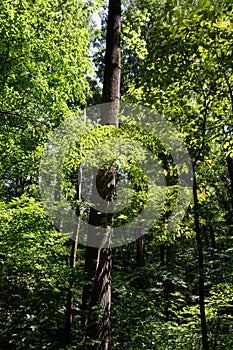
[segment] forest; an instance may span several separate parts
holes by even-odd
[[[200,0],[0,0],[0,350],[124,350],[231,350],[233,346],[233,69],[233,8],[231,0]]]

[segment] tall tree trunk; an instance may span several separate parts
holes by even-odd
[[[73,275],[74,270],[76,265],[77,255],[78,239],[78,235],[80,227],[80,206],[79,204],[76,208],[76,210],[77,222],[73,237],[71,253],[70,259],[71,277],[70,275],[69,287],[67,295],[66,311],[65,324],[65,335],[64,339],[65,341],[65,345],[69,345],[71,341],[71,334],[72,326],[73,314],[72,316],[73,310],[73,290],[75,286],[75,283]],[[82,172],[82,165],[80,165],[79,170],[79,182],[76,187],[76,200],[81,201],[81,194]]]
[[[105,68],[104,73],[104,77],[102,99],[102,103],[106,103],[110,102],[119,103],[120,101],[120,94],[121,62],[120,40],[121,22],[121,0],[109,0],[109,6],[108,19],[106,41]]]
[[[110,318],[111,296],[111,290],[110,277],[112,262],[111,233],[112,229],[110,226],[107,239],[106,237],[99,248],[92,247],[87,244],[85,260],[85,268],[87,281],[83,289],[82,307],[83,311],[83,316],[84,344],[88,349],[105,350],[109,350],[110,338]],[[121,74],[120,67],[120,41],[121,19],[121,0],[109,0],[108,21],[107,27],[106,44],[105,64],[103,88],[102,103],[119,103],[120,99],[120,78]],[[109,202],[113,203],[115,179],[115,172],[114,167],[110,165],[107,169],[99,171],[96,181],[98,190],[102,198]],[[111,224],[111,215],[97,214],[96,210],[91,207],[89,218],[89,224],[96,228],[87,234],[98,235],[98,227],[104,227],[105,219]],[[102,116],[102,123],[117,126],[117,115],[113,107],[113,113],[109,109],[110,114]]]
[[[209,350],[209,349],[206,320],[205,307],[205,292],[204,269],[204,265],[203,252],[201,235],[199,217],[199,207],[197,193],[197,186],[195,170],[194,171],[194,184],[193,188],[194,202],[194,220],[195,224],[196,238],[198,254],[198,259],[199,281],[199,298],[200,314],[201,320],[202,340],[203,350]]]

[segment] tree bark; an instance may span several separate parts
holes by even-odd
[[[201,320],[202,340],[203,350],[209,350],[206,319],[205,308],[205,290],[204,269],[204,265],[203,252],[201,235],[199,217],[199,207],[197,193],[197,187],[195,169],[194,171],[194,183],[193,187],[194,203],[194,220],[195,224],[196,238],[198,254],[198,259],[199,281],[199,298],[200,316]]]
[[[211,247],[215,249],[216,249],[216,244],[215,233],[212,225],[210,223],[209,227],[210,237],[211,243]]]
[[[91,208],[89,218],[89,224],[96,228],[87,234],[98,235],[98,227],[103,227],[110,226],[108,233],[108,237],[105,237],[99,248],[91,247],[87,243],[85,261],[86,283],[84,286],[82,302],[83,318],[82,322],[83,326],[83,335],[84,345],[89,349],[104,350],[108,350],[110,345],[110,322],[111,290],[110,277],[112,262],[111,234],[112,230],[111,224],[112,214],[99,214],[95,209]],[[107,26],[106,45],[105,64],[103,88],[102,103],[113,103],[113,109],[108,115],[101,116],[103,124],[113,125],[117,127],[117,114],[114,107],[114,104],[118,104],[120,100],[120,78],[121,74],[120,65],[120,41],[121,19],[121,0],[109,0],[108,21]],[[110,165],[108,168],[103,169],[98,172],[96,181],[98,190],[102,198],[109,202],[113,203],[115,182],[115,172],[114,167]]]
[[[141,228],[142,232],[141,231],[142,235],[138,240],[137,238],[137,265],[138,267],[142,267],[145,266],[146,261],[145,256],[145,238],[143,232],[143,228]]]
[[[227,159],[228,170],[230,181],[232,198],[233,196],[233,158],[229,155],[228,154]]]
[[[140,237],[137,241],[137,265],[138,267],[142,267],[145,266],[145,247],[144,236]]]
[[[77,222],[73,238],[70,260],[70,262],[71,274],[67,296],[66,310],[65,325],[65,345],[69,345],[71,341],[72,322],[73,320],[73,304],[74,300],[73,295],[73,290],[75,286],[75,283],[73,275],[74,270],[76,265],[77,255],[78,239],[78,235],[80,227],[80,206],[79,204],[76,208],[76,210]],[[82,165],[80,165],[79,170],[79,181],[76,188],[76,200],[81,201],[81,194],[82,172]]]
[[[160,264],[161,266],[165,266],[165,246],[166,245],[163,244],[159,245],[160,259]]]
[[[106,41],[105,68],[104,73],[104,77],[102,99],[102,103],[106,103],[110,102],[119,103],[120,101],[120,90],[121,68],[120,66],[121,62],[120,40],[121,24],[121,0],[109,0],[109,6],[108,19]]]

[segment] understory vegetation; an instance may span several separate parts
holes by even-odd
[[[185,143],[191,159],[195,181],[191,201],[184,217],[173,232],[167,233],[167,223],[172,213],[177,193],[177,168],[163,143],[144,130],[133,131],[125,126],[114,131],[116,135],[124,135],[142,143],[157,157],[169,189],[162,213],[151,229],[133,242],[113,248],[111,279],[111,336],[110,349],[149,350],[231,350],[233,346],[233,117],[233,11],[231,1],[124,0],[122,4],[121,63],[121,99],[125,104],[142,105],[164,116]],[[85,269],[85,245],[78,244],[75,268],[71,266],[72,240],[54,225],[43,205],[39,184],[40,162],[49,137],[59,125],[78,111],[100,103],[103,77],[107,9],[104,1],[0,0],[0,244],[0,350],[54,350],[95,349],[93,343],[88,346],[83,343],[82,316],[83,287],[87,284]],[[110,126],[82,134],[82,140],[69,153],[63,164],[63,192],[72,207],[79,205],[76,197],[77,170],[88,152],[115,135]],[[135,201],[130,210],[123,209],[119,218],[120,225],[138,215],[146,202],[147,185],[137,163],[132,161],[121,167],[117,162],[117,180],[131,179]],[[65,326],[67,307],[67,295],[71,289],[73,297],[72,312],[72,336],[67,345]],[[96,13],[102,22],[102,29],[95,23]],[[82,216],[87,217],[88,209],[84,206]],[[205,321],[207,339],[203,342]]]

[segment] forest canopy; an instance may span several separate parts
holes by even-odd
[[[110,22],[111,8],[102,0],[52,1],[0,0],[0,275],[0,350],[82,349],[229,350],[233,348],[233,261],[232,257],[233,219],[233,66],[232,62],[233,36],[233,10],[231,1],[147,0],[109,0],[114,5],[121,4],[121,32],[113,32],[112,49],[118,60],[114,67],[118,77],[119,99],[127,106],[143,106],[168,122],[187,148],[192,166],[192,184],[190,202],[185,211],[185,215],[172,232],[168,232],[167,226],[177,200],[179,168],[165,144],[157,137],[146,129],[120,122],[118,127],[104,125],[84,131],[79,141],[69,151],[61,168],[63,195],[72,208],[87,222],[93,214],[91,199],[86,203],[78,189],[80,176],[86,153],[118,138],[123,138],[142,145],[154,155],[165,181],[166,192],[151,191],[150,206],[154,211],[163,199],[161,214],[147,232],[143,231],[127,244],[112,247],[108,274],[111,305],[111,317],[102,319],[109,323],[110,341],[102,344],[104,336],[88,333],[86,324],[97,315],[97,325],[102,316],[100,304],[91,308],[85,299],[96,281],[91,269],[98,271],[96,261],[110,258],[104,249],[97,252],[73,240],[62,232],[62,220],[55,226],[43,203],[40,188],[40,165],[50,137],[63,123],[95,106],[101,104],[106,96],[106,77],[114,78],[106,72]],[[131,197],[131,208],[124,208],[114,217],[106,215],[97,222],[107,228],[113,218],[119,227],[140,215],[148,198],[148,180],[136,161],[122,157],[118,162],[113,157],[108,174],[121,184],[132,183],[127,190]],[[104,168],[98,174],[103,191]],[[141,149],[136,149],[134,156],[142,157]],[[52,199],[60,205],[60,193]],[[114,13],[119,8],[113,6],[113,17],[119,19]],[[119,199],[125,201],[125,191]]]

